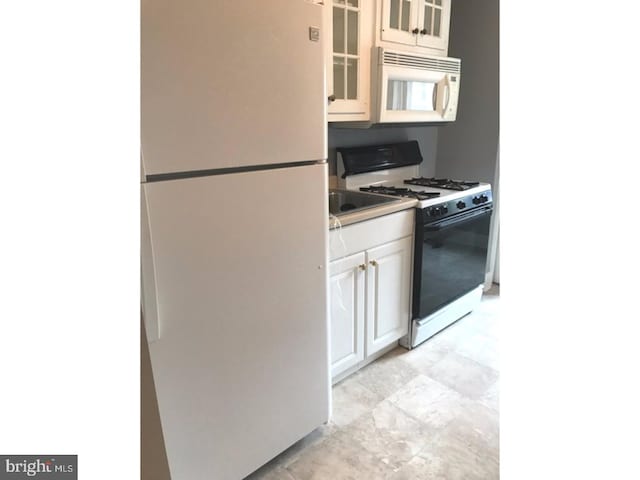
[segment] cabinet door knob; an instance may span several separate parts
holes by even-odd
[[[421,31],[417,28],[414,28],[412,31],[413,34],[417,34]]]
[[[333,94],[328,97],[328,101],[331,103],[335,101],[336,100],[336,96]]]
[[[378,266],[378,262],[374,260],[371,260],[370,263],[373,267],[377,267]]]
[[[366,264],[360,264],[358,268],[363,271],[366,270]]]
[[[426,29],[422,29],[421,31],[420,29],[420,34],[424,35],[427,34],[427,30]]]

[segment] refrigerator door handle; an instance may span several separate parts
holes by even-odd
[[[147,204],[143,185],[141,191],[141,295],[141,306],[148,343],[152,343],[160,339],[160,331],[158,317],[158,312],[157,297],[155,275],[155,266],[153,260],[153,252]]]

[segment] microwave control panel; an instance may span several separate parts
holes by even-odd
[[[457,102],[458,98],[460,75],[448,75],[448,81],[447,83],[449,88],[448,97],[446,105],[446,109],[443,113],[443,118],[448,121],[453,121],[456,119],[457,111]]]

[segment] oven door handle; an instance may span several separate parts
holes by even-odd
[[[440,222],[433,224],[428,224],[424,226],[424,230],[428,232],[433,232],[442,230],[455,225],[471,220],[486,214],[490,214],[492,210],[492,207],[488,206],[479,210],[475,210],[472,212],[452,218],[446,219]]]

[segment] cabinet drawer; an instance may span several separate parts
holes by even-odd
[[[340,228],[329,231],[329,239],[330,259],[333,260],[347,256],[413,234],[415,209],[409,209]]]

